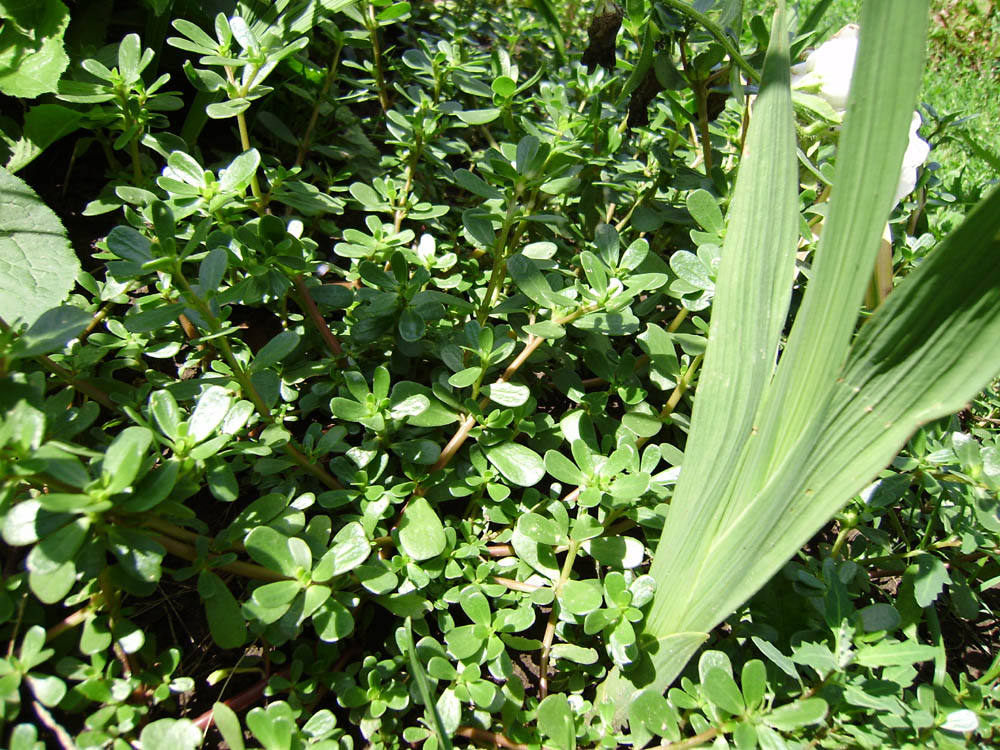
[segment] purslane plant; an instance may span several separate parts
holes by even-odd
[[[720,630],[671,691],[628,694],[628,732],[611,727],[614,704],[593,705],[596,687],[612,668],[640,683],[648,670],[649,629],[671,625],[676,584],[658,601],[647,563],[668,515],[667,545],[685,541],[677,520],[700,509],[689,479],[668,513],[689,432],[690,408],[710,327],[715,361],[697,398],[707,412],[728,407],[719,373],[763,392],[774,358],[787,284],[746,301],[747,280],[789,279],[800,209],[817,216],[817,186],[795,171],[786,90],[772,84],[781,71],[773,54],[743,159],[744,97],[729,97],[721,114],[709,106],[737,65],[757,81],[768,16],[756,16],[739,42],[740,0],[629,2],[624,51],[612,34],[601,72],[547,64],[573,55],[551,46],[562,8],[500,4],[252,0],[212,22],[189,5],[170,46],[196,56],[185,68],[197,93],[179,138],[166,130],[181,121],[138,117],[141,170],[119,170],[92,212],[124,205],[124,226],[95,228],[97,251],[79,275],[64,229],[26,184],[0,171],[0,190],[18,200],[1,218],[0,257],[18,260],[0,286],[0,532],[7,547],[0,598],[0,718],[6,747],[26,750],[49,731],[65,746],[188,750],[223,738],[235,749],[251,734],[263,748],[446,748],[461,737],[478,746],[598,748],[731,738],[739,746],[827,742],[861,731],[870,746],[954,731],[992,731],[991,681],[1000,673],[1000,659],[970,686],[947,656],[932,604],[973,624],[988,599],[972,589],[995,575],[997,447],[984,430],[937,422],[914,440],[911,455],[849,510]],[[109,70],[103,86],[128,73],[120,98],[91,103],[100,137],[143,101],[142,45],[134,35],[97,55]],[[739,479],[739,430],[752,423],[750,400],[709,438],[703,423],[687,448],[696,470],[709,441],[723,449],[703,485]],[[723,542],[657,560],[695,581],[700,564],[711,575],[768,532],[740,518]],[[876,590],[861,559],[901,577],[898,593]],[[885,722],[857,718],[857,700],[897,707]],[[710,592],[700,625],[739,602]],[[719,341],[758,358],[750,368],[719,354]],[[776,457],[783,483],[801,478],[793,458]],[[807,156],[823,169],[832,149],[823,143]],[[185,85],[179,60],[164,56],[172,81]],[[915,664],[932,661],[934,678],[916,680]],[[908,245],[901,275],[927,243]],[[765,597],[782,586],[792,591],[777,607]],[[733,321],[740,313],[757,327],[749,337]],[[740,262],[719,277],[722,254]]]
[[[765,583],[790,556],[887,463],[918,425],[960,409],[1000,368],[1000,266],[995,262],[1000,248],[1000,192],[994,191],[945,242],[893,292],[885,306],[855,333],[857,311],[892,198],[919,83],[926,24],[926,5],[866,2],[861,20],[861,40],[838,156],[831,208],[807,291],[789,338],[778,356],[791,286],[797,220],[795,163],[786,32],[777,18],[731,209],[713,308],[712,326],[683,466],[651,570],[659,586],[644,627],[648,660],[636,671],[612,675],[603,688],[623,719],[636,690],[664,691],[715,626]]]

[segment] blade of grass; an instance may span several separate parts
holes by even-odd
[[[441,750],[453,750],[453,746],[444,726],[436,705],[424,667],[418,656],[414,640],[411,618],[407,617],[405,623],[404,644],[410,664],[411,671],[425,705],[426,719],[429,727],[435,732]]]
[[[719,524],[726,509],[722,503],[708,501],[723,497],[750,439],[761,400],[772,377],[781,331],[787,312],[793,278],[798,221],[796,155],[789,84],[788,40],[783,14],[775,17],[761,91],[754,104],[746,149],[734,193],[713,306],[708,348],[698,386],[685,460],[658,550],[677,550],[671,554],[656,554],[651,572],[659,581],[673,565],[670,560],[692,562],[705,555],[704,545]],[[650,632],[656,633],[666,602],[653,603]],[[668,605],[683,611],[686,599],[700,595],[693,587]]]

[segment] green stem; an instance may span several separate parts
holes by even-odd
[[[663,4],[695,21],[708,31],[725,50],[736,65],[754,82],[760,83],[760,74],[742,55],[722,28],[707,16],[697,10],[684,0],[662,0]]]
[[[464,443],[476,422],[475,416],[471,414],[465,417],[451,439],[442,451],[437,462],[430,469],[430,474],[445,468]],[[500,383],[509,381],[510,379],[545,339],[531,335],[522,351],[511,363],[496,382]],[[562,325],[597,309],[593,304],[579,309],[565,316],[553,319],[556,324]],[[488,400],[484,398],[481,403],[484,408]]]
[[[241,145],[243,152],[250,150],[251,146],[248,129],[244,112],[239,112],[236,117]],[[262,215],[265,207],[257,174],[256,169],[251,179],[251,191],[255,200],[255,210]],[[245,97],[253,85],[253,80],[257,74],[255,68],[253,74],[249,77],[247,86],[238,92],[239,97]],[[231,67],[225,67],[227,78],[235,87],[236,83],[235,75]]]
[[[64,380],[76,390],[109,409],[114,410],[118,408],[111,400],[106,392],[88,382],[75,377],[67,370],[54,362],[48,357],[44,355],[34,357],[43,367]]]
[[[508,200],[506,212],[500,234],[494,247],[493,260],[493,267],[487,289],[477,315],[477,320],[480,325],[484,325],[495,302],[499,286],[505,276],[508,239],[514,221],[519,199],[519,190]]]
[[[710,176],[713,162],[710,138],[707,104],[707,87],[704,81],[699,81],[693,86],[697,105],[699,126],[699,130],[706,176]]]
[[[264,209],[264,203],[256,169],[251,178],[251,191],[255,201],[255,208],[259,213],[263,213]],[[238,127],[243,151],[247,151],[251,148],[248,130],[245,117],[243,113],[239,113],[237,116]]]
[[[86,619],[89,611],[86,607],[75,611],[56,624],[50,627],[46,633],[46,643],[50,642],[63,633],[82,624]]]
[[[273,415],[254,385],[249,375],[233,353],[226,336],[220,336],[213,340],[224,360],[232,371],[243,392],[252,403],[260,416],[269,423],[276,423]],[[174,278],[182,289],[187,302],[198,311],[209,326],[210,333],[217,333],[221,328],[221,323],[214,315],[209,306],[193,289],[183,273],[179,259],[172,270]],[[330,489],[342,489],[342,485],[319,465],[307,457],[290,437],[288,442],[284,446],[284,450],[295,463]]]
[[[551,607],[550,613],[543,638],[539,661],[539,698],[544,699],[547,694],[548,684],[547,677],[551,647],[554,639],[554,632],[560,609],[558,599],[561,590],[566,583],[570,579],[575,558],[581,544],[574,540],[570,539],[565,559],[558,579],[553,587],[554,597]]]
[[[384,78],[384,65],[381,47],[378,36],[378,24],[373,3],[369,2],[366,9],[367,11],[364,18],[366,26],[369,32],[372,48],[374,73],[379,99],[383,112],[387,112],[390,107],[389,100]]]
[[[215,570],[223,570],[247,578],[271,582],[289,580],[286,576],[259,565],[240,561],[235,561],[230,563],[214,566]],[[187,561],[194,562],[199,559],[199,554],[195,548],[170,537],[162,535],[156,535],[152,537],[170,553]],[[215,558],[207,557],[209,564]]]
[[[330,65],[324,78],[323,84],[314,104],[307,127],[300,143],[295,162],[295,166],[301,166],[303,162],[311,144],[311,139],[318,117],[320,108],[327,95],[332,84],[336,77],[341,52],[344,44],[339,40],[335,46],[334,53]]]
[[[406,172],[404,187],[398,199],[394,217],[394,231],[399,234],[402,222],[408,213],[408,209],[407,205],[412,187],[415,169],[420,157],[422,148],[422,139],[420,133],[414,133],[414,143],[410,150]]]
[[[339,359],[342,355],[343,351],[338,339],[330,329],[318,308],[301,274],[297,274],[292,278],[297,294],[299,304],[305,311],[327,346],[335,357]]]
[[[840,556],[841,552],[849,534],[854,528],[854,526],[846,526],[841,528],[830,551],[831,558],[836,559]]]
[[[129,149],[133,170],[133,179],[136,186],[141,186],[143,179],[143,175],[139,150],[139,141],[137,136],[129,141]]]

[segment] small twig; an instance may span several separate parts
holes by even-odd
[[[512,579],[496,576],[494,576],[490,579],[495,583],[505,586],[512,590],[527,593],[531,593],[545,587],[537,584],[533,584]]]
[[[553,586],[554,597],[543,637],[539,660],[539,679],[538,686],[540,699],[544,699],[547,694],[550,651],[554,637],[556,624],[560,611],[560,607],[558,598],[562,588],[570,579],[574,562],[581,544],[571,539],[567,549],[567,554],[562,567],[559,578]]]
[[[297,274],[292,279],[302,305],[307,314],[327,346],[336,357],[340,357],[344,353],[337,338],[330,329],[315,303],[301,274]]]
[[[704,744],[718,736],[721,731],[717,728],[713,727],[699,734],[678,742],[670,742],[649,748],[648,750],[686,750],[689,748],[694,748]]]
[[[116,303],[112,301],[108,301],[92,316],[91,320],[77,338],[81,343],[85,342],[87,338],[94,330],[107,316]],[[132,284],[130,283],[123,292],[131,290]]]
[[[328,93],[336,74],[343,45],[341,42],[337,42],[332,60],[325,76],[323,84],[314,104],[306,129],[299,146],[294,165],[299,168],[304,162],[305,157],[309,150],[311,143],[311,139],[318,117],[320,108]]]
[[[61,621],[48,629],[46,633],[46,644],[65,632],[80,625],[86,620],[89,610],[84,608],[76,611],[70,614]]]
[[[383,57],[378,34],[378,24],[373,3],[367,2],[367,13],[364,19],[369,31],[373,57],[375,82],[378,92],[379,102],[384,113],[391,107],[385,82]]]
[[[706,15],[697,10],[684,0],[663,0],[664,4],[695,21],[705,28],[727,52],[735,64],[746,73],[749,78],[756,83],[760,82],[760,73],[744,58],[723,29]]]
[[[307,472],[311,474],[330,489],[337,490],[343,489],[343,487],[336,479],[319,464],[306,456],[300,451],[290,442],[283,446],[285,451],[294,462]]]
[[[75,389],[108,409],[117,410],[115,405],[104,391],[86,381],[77,378],[64,368],[54,362],[48,357],[43,354],[35,358],[43,367],[64,380]]]
[[[508,750],[531,750],[531,746],[525,744],[513,742],[504,735],[491,732],[476,727],[468,726],[459,726],[454,735],[468,738],[478,743],[488,743],[498,747],[502,747]]]
[[[63,750],[77,750],[77,746],[71,736],[54,718],[41,703],[36,700],[32,702],[33,708],[41,723],[54,734]]]
[[[267,676],[257,683],[231,698],[222,702],[237,713],[246,709],[255,704],[263,695],[271,676]],[[214,718],[214,711],[209,709],[192,721],[196,727],[203,731],[207,730],[212,725]],[[288,677],[290,673],[290,667],[272,676]]]
[[[215,569],[227,571],[246,578],[270,582],[288,580],[288,577],[257,564],[240,561],[236,561],[216,566]],[[161,534],[153,534],[152,538],[164,547],[168,552],[189,562],[193,562],[199,559],[199,554],[195,548],[180,541]],[[210,563],[216,558],[209,555],[206,559]]]
[[[222,702],[236,713],[248,708],[258,701],[263,695],[272,674],[268,675],[256,684],[233,697]],[[351,641],[332,668],[330,672],[335,673],[342,671],[348,661],[356,655],[357,647],[355,642]],[[213,711],[209,709],[195,719],[193,723],[203,731],[207,730],[213,722]],[[290,667],[272,675],[286,678],[290,675]]]
[[[468,415],[462,422],[456,432],[442,451],[438,461],[429,469],[431,473],[444,469],[464,443],[476,422],[474,415]],[[541,344],[546,339],[531,335],[520,353],[504,371],[495,383],[506,383],[510,379]],[[562,325],[594,310],[595,306],[587,306],[565,316],[552,320],[558,325]],[[488,404],[488,399],[484,397],[481,401],[481,408]]]

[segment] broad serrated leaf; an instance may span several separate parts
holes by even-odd
[[[4,169],[0,169],[0,200],[4,204],[0,216],[0,315],[9,325],[18,322],[34,324],[45,311],[58,306],[67,298],[75,283],[80,264],[60,220],[26,183]]]

